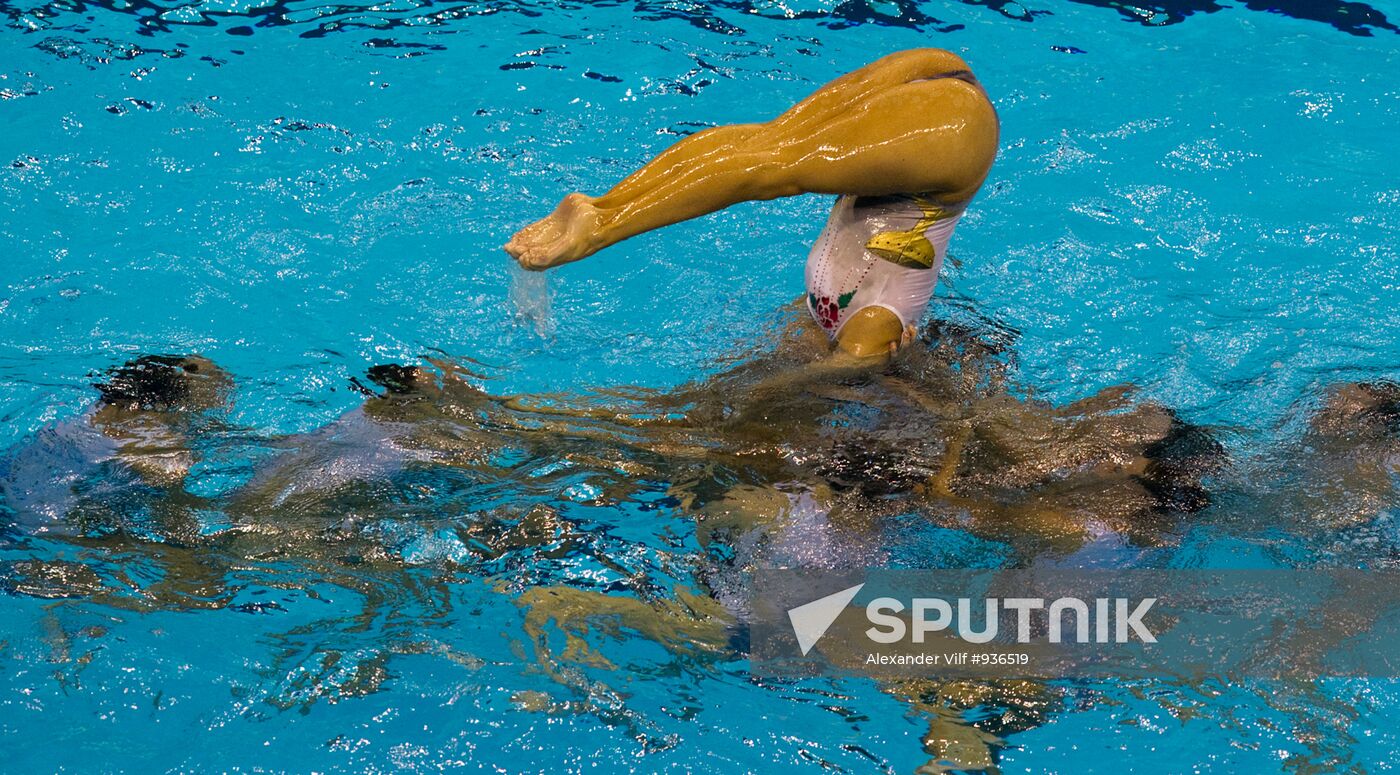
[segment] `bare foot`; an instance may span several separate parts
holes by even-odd
[[[559,230],[558,220],[552,214],[518,230],[503,247],[512,257],[518,258],[527,246],[534,245],[543,241],[548,241],[557,238]]]
[[[580,193],[573,193],[563,199],[553,213],[516,233],[503,248],[526,269],[541,270],[583,258],[595,252],[600,246],[595,238],[601,215],[592,198]]]

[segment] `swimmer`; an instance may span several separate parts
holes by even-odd
[[[1239,515],[1239,530],[1252,534],[1259,532],[1258,515],[1268,515],[1269,525],[1305,537],[1318,553],[1313,561],[1371,567],[1393,567],[1400,564],[1400,543],[1396,537],[1394,505],[1400,495],[1400,383],[1387,380],[1333,384],[1323,391],[1320,406],[1310,413],[1301,434],[1252,461],[1246,488],[1252,508]],[[1284,525],[1279,517],[1290,514],[1296,523]]]
[[[519,231],[503,248],[526,269],[543,270],[583,258],[629,237],[726,208],[737,203],[810,193],[838,195],[838,199],[807,261],[805,303],[812,320],[835,344],[838,353],[859,358],[885,355],[909,340],[930,299],[955,226],[989,172],[997,150],[999,125],[995,110],[965,61],[941,49],[918,49],[893,54],[831,82],[769,123],[718,126],[695,134],[675,144],[599,198],[573,192],[550,215]]]
[[[143,355],[109,371],[94,385],[100,397],[81,417],[41,429],[31,441],[7,453],[0,461],[0,504],[12,512],[19,527],[26,533],[80,532],[113,522],[122,523],[111,512],[132,490],[146,488],[167,496],[180,490],[187,474],[198,458],[190,443],[200,426],[209,424],[210,414],[226,405],[230,386],[229,376],[208,359],[195,355]],[[71,525],[70,514],[83,505],[88,516]],[[105,469],[117,476],[98,476]]]
[[[807,258],[804,330],[790,332],[776,358],[751,362],[714,382],[744,383],[743,404],[718,406],[703,424],[782,449],[821,424],[824,413],[845,399],[874,406],[894,392],[921,406],[927,434],[895,433],[904,448],[890,450],[888,470],[905,469],[927,494],[961,514],[1008,501],[1025,505],[1024,514],[992,509],[985,522],[1030,525],[1068,547],[1081,541],[1085,514],[1107,514],[1104,522],[1125,529],[1146,512],[1199,510],[1206,500],[1198,479],[1212,467],[1195,462],[1217,456],[1212,441],[1159,407],[1131,407],[1123,399],[1127,386],[1107,389],[1104,410],[1087,405],[1059,410],[1004,394],[947,400],[927,395],[926,386],[870,369],[912,338],[931,296],[955,226],[988,174],[998,146],[997,113],[963,59],[945,50],[919,49],[893,54],[831,82],[771,122],[714,127],[676,143],[599,198],[570,193],[552,214],[519,231],[504,247],[524,268],[542,270],[577,260],[637,234],[719,210],[739,202],[813,193],[839,195],[825,228]],[[851,467],[868,480],[871,439],[847,445],[859,454]],[[835,356],[812,359],[811,338],[826,340],[815,354]],[[707,403],[700,398],[682,411],[699,420],[692,408]],[[848,382],[866,396],[853,396]]]
[[[353,526],[358,508],[377,512],[377,498],[387,497],[407,477],[438,474],[455,478],[479,470],[493,470],[492,460],[508,447],[526,454],[538,447],[547,460],[592,461],[612,446],[629,447],[621,434],[630,427],[619,423],[603,424],[611,415],[604,411],[591,429],[577,420],[588,412],[553,413],[547,408],[530,408],[532,401],[547,402],[548,397],[492,396],[474,384],[479,377],[459,364],[428,358],[429,367],[389,363],[370,367],[364,380],[353,378],[351,384],[366,400],[317,430],[268,440],[264,445],[275,453],[260,463],[250,481],[229,495],[222,506],[242,522],[273,523],[283,530],[298,524],[319,530],[331,524]],[[632,474],[642,474],[636,467],[620,463]],[[419,484],[404,484],[417,493]]]

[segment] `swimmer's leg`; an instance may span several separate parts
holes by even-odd
[[[911,342],[917,333],[915,326],[905,326],[898,316],[888,308],[881,306],[870,306],[856,312],[842,327],[837,336],[837,344],[843,352],[856,357],[868,357],[892,354],[899,348]]]
[[[697,541],[703,549],[718,541],[734,543],[739,537],[757,529],[770,528],[779,521],[790,509],[792,505],[788,495],[770,486],[740,484],[729,488],[721,497],[703,504],[695,510]]]
[[[790,135],[813,131],[836,119],[853,104],[865,102],[879,92],[911,81],[960,74],[971,75],[970,70],[963,60],[950,52],[938,49],[918,49],[898,52],[833,80],[767,124],[742,124],[716,127],[699,132],[676,143],[645,166],[631,174],[602,198],[610,203],[633,198],[660,187],[666,179],[744,144],[762,131],[780,131]]]
[[[633,235],[716,211],[738,202],[809,193],[872,195],[938,191],[954,201],[970,198],[986,176],[995,153],[998,132],[995,112],[978,85],[951,76],[967,74],[967,64],[951,53],[932,49],[899,53],[835,81],[772,122],[714,128],[682,140],[599,199],[571,193],[552,215],[518,233],[505,248],[527,268],[542,269],[582,258]]]
[[[674,597],[646,601],[630,596],[611,595],[564,586],[532,587],[519,595],[515,602],[524,612],[524,629],[541,672],[557,682],[570,687],[590,683],[577,672],[581,666],[613,671],[617,667],[587,641],[592,634],[620,640],[628,633],[638,635],[678,656],[689,657],[723,654],[729,646],[729,631],[734,619],[718,602],[709,596],[679,587],[674,590]],[[551,645],[551,630],[558,630],[564,637],[564,648],[557,652]]]

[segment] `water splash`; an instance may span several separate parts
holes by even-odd
[[[552,298],[547,273],[528,271],[511,262],[509,295],[517,323],[531,328],[537,336],[543,339],[552,339],[556,331],[556,324],[552,311]]]

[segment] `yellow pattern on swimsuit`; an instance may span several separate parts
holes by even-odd
[[[944,208],[926,197],[918,196],[912,198],[924,215],[910,230],[882,232],[871,237],[865,244],[867,250],[900,266],[917,269],[932,269],[937,256],[935,246],[928,240],[926,233],[935,223],[950,215]]]

